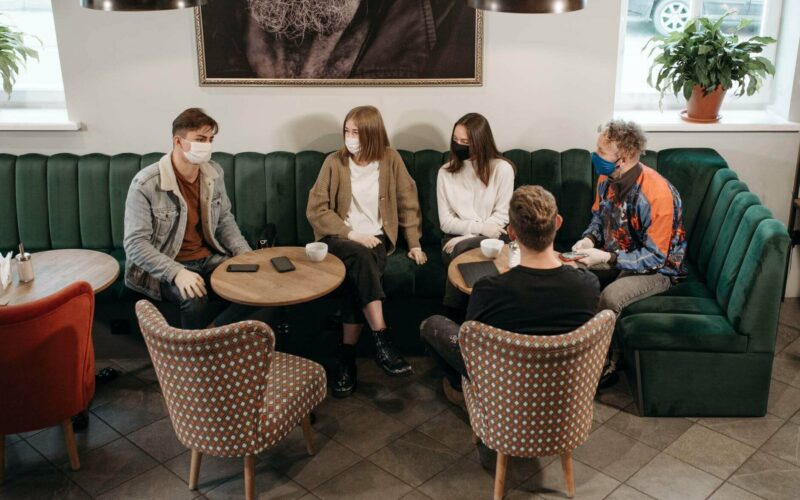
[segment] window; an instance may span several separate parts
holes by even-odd
[[[652,57],[642,50],[648,40],[655,35],[683,29],[690,19],[703,16],[718,18],[730,10],[735,11],[734,15],[729,16],[730,21],[726,23],[724,29],[733,30],[742,18],[750,19],[753,23],[739,34],[741,38],[758,35],[769,36],[778,39],[782,0],[627,0],[627,11],[623,13],[623,28],[615,107],[619,110],[653,109],[658,107],[658,92],[647,84],[647,76],[652,63]],[[731,92],[726,99],[725,108],[752,109],[764,108],[771,100],[771,81],[767,80],[759,93],[750,97],[733,98]],[[669,93],[664,100],[664,108],[676,109],[685,106],[682,97],[677,99]],[[765,51],[764,56],[775,62],[776,44],[771,44]]]
[[[50,0],[0,0],[0,19],[5,24],[9,24],[16,30],[37,37],[41,43],[32,37],[26,37],[26,43],[38,51],[39,61],[29,59],[26,68],[21,68],[9,102],[3,94],[0,105],[5,108],[64,108],[65,104],[63,82],[57,44],[52,8]]]

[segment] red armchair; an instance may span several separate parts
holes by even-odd
[[[64,432],[72,469],[76,471],[80,466],[70,417],[87,409],[95,390],[94,367],[94,354],[91,334],[94,309],[94,292],[87,282],[77,282],[48,297],[22,305],[0,307],[0,378],[3,382],[0,401],[0,484],[3,480],[5,436],[52,426],[60,423]]]

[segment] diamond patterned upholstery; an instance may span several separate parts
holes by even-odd
[[[206,330],[183,330],[170,327],[155,307],[149,301],[141,300],[136,305],[136,313],[178,438],[186,447],[203,454],[225,457],[239,457],[257,454],[280,441],[323,400],[326,394],[326,376],[322,366],[310,360],[274,351],[275,337],[269,326],[259,321],[248,321]]]
[[[548,336],[525,335],[507,332],[472,320],[461,326],[459,341],[469,377],[463,379],[463,390],[473,431],[489,448],[506,455],[521,457],[550,456],[569,452],[584,442],[592,425],[593,401],[599,378],[609,346],[616,318],[613,312],[605,309],[584,325],[570,333]]]

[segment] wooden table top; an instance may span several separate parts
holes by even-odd
[[[264,307],[286,306],[310,301],[323,296],[333,291],[343,282],[345,275],[345,267],[341,260],[329,253],[322,262],[313,262],[306,256],[304,247],[274,247],[258,250],[231,258],[219,265],[211,275],[211,288],[221,297],[229,301],[241,304]],[[296,270],[279,274],[269,260],[283,255],[290,259]],[[259,264],[259,271],[250,273],[236,272],[226,272],[229,264],[252,264]]]
[[[509,246],[505,244],[499,255],[494,259],[490,259],[483,256],[480,248],[474,248],[457,256],[450,264],[448,268],[448,280],[461,291],[467,294],[471,294],[472,288],[468,287],[465,282],[461,273],[458,268],[458,264],[488,261],[493,260],[498,270],[501,274],[509,270],[508,263],[508,258]]]
[[[35,279],[27,283],[19,283],[16,260],[12,258],[12,282],[6,290],[0,290],[0,304],[7,301],[7,305],[17,305],[40,299],[52,294],[77,281],[87,281],[92,287],[95,293],[99,293],[111,285],[118,277],[120,270],[118,261],[110,255],[98,251],[83,249],[64,249],[39,252],[31,254]]]

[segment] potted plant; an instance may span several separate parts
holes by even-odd
[[[736,84],[738,88],[736,96],[753,95],[760,89],[766,76],[775,74],[774,64],[765,57],[759,55],[767,44],[775,43],[774,38],[758,36],[739,42],[739,33],[751,24],[751,20],[743,19],[730,34],[722,31],[723,24],[732,11],[715,21],[705,18],[693,19],[683,29],[664,36],[654,36],[648,41],[643,50],[653,44],[650,55],[658,51],[648,74],[648,84],[660,91],[660,108],[666,93],[671,91],[677,97],[681,92],[688,102],[687,109],[681,112],[681,117],[689,121],[714,122],[719,120],[719,110],[726,92]]]
[[[0,21],[0,76],[2,76],[3,86],[3,90],[10,99],[13,86],[21,66],[24,69],[29,57],[38,60],[38,52],[24,44],[24,37],[29,35],[14,30],[9,26]]]

